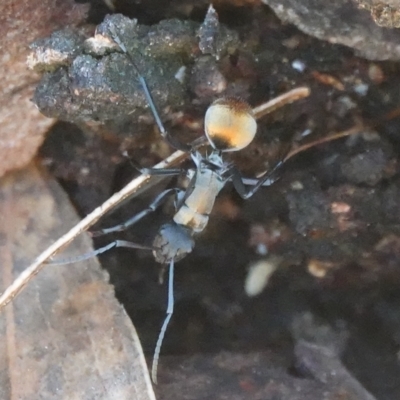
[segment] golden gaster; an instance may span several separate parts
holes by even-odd
[[[249,145],[254,138],[257,130],[257,124],[251,108],[245,101],[235,97],[224,97],[213,102],[207,110],[205,117],[205,132],[209,141],[214,148],[225,152],[230,151],[237,151],[242,149]]]

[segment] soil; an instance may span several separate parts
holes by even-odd
[[[309,97],[285,107],[259,122],[257,138],[249,147],[237,154],[228,156],[246,177],[253,177],[274,165],[290,147],[362,124],[361,133],[312,148],[289,160],[279,172],[280,179],[270,187],[261,189],[247,201],[241,200],[229,183],[218,198],[206,230],[197,237],[194,252],[177,264],[175,274],[175,311],[163,345],[159,376],[159,398],[169,398],[164,389],[180,375],[169,375],[178,361],[188,363],[215,362],[229,372],[229,361],[218,359],[218,354],[269,354],[274,379],[290,386],[291,378],[323,382],[333,394],[339,385],[357,394],[350,398],[368,398],[366,390],[377,399],[400,399],[399,373],[400,319],[400,212],[399,141],[400,68],[398,63],[369,61],[358,57],[348,48],[317,40],[302,33],[290,25],[283,25],[267,7],[248,3],[240,6],[216,5],[222,27],[212,51],[203,55],[196,45],[198,29],[207,9],[205,2],[191,8],[173,4],[167,9],[144,10],[136,13],[141,47],[137,51],[138,68],[145,75],[166,127],[180,140],[189,142],[202,134],[202,119],[207,106],[216,97],[227,94],[240,95],[254,106],[294,87],[307,86],[312,90]],[[45,76],[34,98],[44,114],[62,119],[50,133],[41,150],[42,159],[61,182],[81,214],[85,215],[138,173],[122,155],[124,149],[143,166],[151,166],[172,151],[157,132],[134,72],[122,53],[111,53],[103,57],[83,55],[68,68],[63,67]],[[134,322],[146,353],[151,358],[166,308],[167,288],[158,282],[162,274],[151,253],[144,250],[113,250],[101,256],[103,267],[109,271],[117,296]],[[172,217],[173,204],[168,204],[125,232],[97,239],[94,243],[99,246],[117,238],[149,245],[160,225]],[[182,184],[174,179],[169,179],[102,220],[101,228],[117,224],[143,209],[164,187]],[[249,298],[244,289],[250,265],[264,259],[275,259],[276,269],[258,296]],[[317,368],[309,365],[307,352],[299,350],[305,341],[330,349],[337,364],[322,360]],[[121,66],[130,71],[127,80],[113,81],[113,74]],[[184,84],[170,78],[181,67],[185,67]],[[110,66],[110,75],[100,80],[83,72],[103,73]],[[344,379],[335,382],[325,378],[334,371]],[[81,93],[81,98],[66,99],[73,91]],[[332,334],[326,342],[320,340],[328,331]],[[65,84],[66,88],[54,87],[55,81]],[[215,35],[211,27],[202,35]],[[136,47],[126,37],[128,49]],[[93,10],[92,19],[101,18]],[[311,325],[314,337],[307,335]],[[353,389],[357,380],[362,388]],[[111,99],[110,90],[118,93]]]

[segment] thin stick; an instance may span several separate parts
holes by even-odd
[[[327,136],[305,144],[298,147],[290,151],[284,159],[284,163],[285,162],[297,154],[309,149],[309,148],[348,136],[355,134],[360,133],[364,130],[371,130],[377,127],[383,123],[391,120],[400,116],[400,107],[390,111],[383,116],[383,117],[369,123],[363,124],[362,121],[358,120],[353,127],[341,132],[331,134]]]
[[[273,99],[254,108],[253,109],[253,113],[256,119],[259,119],[266,115],[271,113],[280,108],[288,104],[290,104],[296,101],[309,96],[310,94],[310,89],[307,87],[300,87],[291,90]]]
[[[325,143],[342,138],[348,136],[363,132],[361,131],[367,127],[361,124],[357,124],[354,126],[344,131],[338,132],[305,144],[298,147],[290,151],[284,159],[283,162],[285,162],[294,156],[311,148],[319,145]]]

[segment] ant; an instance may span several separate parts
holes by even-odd
[[[204,122],[204,128],[207,141],[213,150],[207,155],[202,155],[195,145],[184,144],[173,138],[165,128],[162,122],[145,79],[141,74],[132,57],[115,32],[111,31],[112,38],[129,60],[135,70],[158,128],[162,136],[171,147],[184,152],[189,152],[195,167],[186,171],[191,180],[186,190],[181,190],[176,188],[163,190],[148,207],[121,224],[95,232],[93,236],[101,235],[124,230],[156,210],[171,195],[175,194],[175,205],[176,211],[171,221],[161,226],[150,247],[122,240],[116,240],[103,247],[76,257],[63,260],[54,260],[51,264],[68,264],[84,260],[101,254],[113,248],[120,247],[151,250],[157,262],[169,267],[168,288],[168,301],[166,317],[161,328],[155,349],[151,374],[153,382],[157,384],[157,371],[161,347],[166,330],[174,311],[174,265],[192,251],[195,245],[194,237],[205,229],[218,194],[228,182],[232,182],[237,193],[244,199],[250,198],[263,186],[270,186],[278,179],[274,174],[284,164],[285,158],[281,159],[272,169],[256,180],[243,179],[236,166],[223,160],[223,153],[239,151],[247,147],[254,139],[257,129],[256,117],[253,109],[242,99],[235,97],[223,97],[213,102],[206,111]],[[298,99],[309,95],[309,88],[301,88],[293,90],[282,96],[268,112]],[[166,169],[144,168],[132,162],[142,174],[172,176],[181,174],[183,170],[171,168]],[[252,185],[248,189],[245,185]]]

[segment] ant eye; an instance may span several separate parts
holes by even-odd
[[[254,138],[257,128],[257,124],[251,108],[245,101],[235,97],[226,97],[214,101],[207,110],[205,117],[205,133],[210,143],[214,148],[225,152],[230,151],[238,151],[248,146]]]

